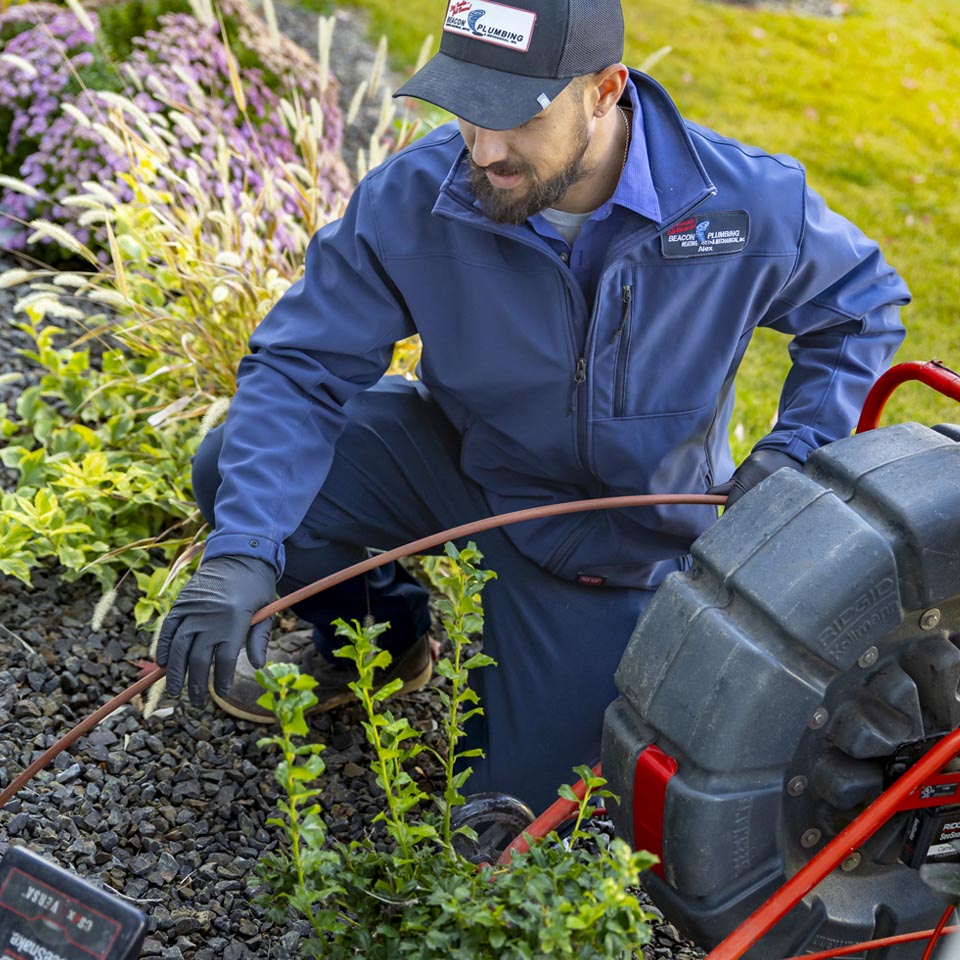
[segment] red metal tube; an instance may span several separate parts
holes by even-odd
[[[829,950],[795,956],[787,960],[823,960],[855,954],[870,950],[928,939],[936,934],[936,930],[926,930],[907,934],[903,934],[845,946]],[[960,932],[960,926],[952,926],[941,929],[940,934],[945,935]]]
[[[498,864],[509,864],[514,852],[523,853],[530,849],[527,838],[536,839],[543,838],[573,816],[578,809],[578,803],[559,797],[547,810],[534,820],[530,827],[512,841],[499,857]],[[581,779],[572,788],[577,799],[582,801],[586,788],[585,782]],[[600,775],[602,766],[598,763],[593,768],[594,775]]]
[[[942,935],[948,921],[955,909],[952,904],[945,909],[937,926],[930,937],[929,941],[922,957],[922,960],[930,960],[934,950]]]
[[[910,361],[893,366],[879,378],[871,389],[864,403],[855,433],[862,433],[877,427],[883,409],[893,392],[904,383],[912,381],[919,381],[950,398],[960,402],[960,376],[939,361],[933,360],[928,362]]]
[[[876,800],[808,863],[707,955],[707,960],[737,960],[795,906],[809,892],[894,814],[900,810],[900,804],[930,776],[938,772],[960,752],[960,730],[956,730],[946,736]]]

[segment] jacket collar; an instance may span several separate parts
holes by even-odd
[[[662,86],[647,75],[631,69],[630,74],[642,104],[645,136],[650,170],[660,207],[659,229],[667,227],[705,199],[717,192],[708,176],[678,109]],[[467,152],[464,146],[457,156],[444,181],[433,209],[434,215],[474,220],[478,225],[501,232],[523,235],[527,232],[522,227],[506,227],[492,223],[479,210],[469,183]]]

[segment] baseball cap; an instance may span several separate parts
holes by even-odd
[[[620,0],[519,0],[511,4],[483,0],[448,0],[439,53],[397,90],[394,96],[410,96],[430,102],[473,124],[487,129],[504,130],[519,126],[544,109],[576,77],[592,73],[619,62],[623,53],[624,24]]]

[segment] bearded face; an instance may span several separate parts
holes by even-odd
[[[540,137],[535,137],[537,119],[525,125],[518,132],[533,128],[522,140],[518,139],[509,157],[483,166],[476,164],[471,151],[470,164],[470,183],[485,215],[495,222],[518,225],[539,211],[555,205],[571,187],[590,174],[585,158],[590,142],[590,132],[583,110],[573,109],[561,136],[541,123]],[[465,136],[469,147],[472,141]]]

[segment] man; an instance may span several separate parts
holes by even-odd
[[[195,493],[214,526],[204,562],[166,619],[157,653],[174,696],[187,680],[192,702],[203,703],[212,662],[215,701],[235,715],[263,720],[249,666],[268,659],[266,622],[248,631],[251,614],[276,596],[357,561],[365,548],[384,549],[481,516],[540,504],[630,493],[730,491],[731,501],[780,466],[798,467],[812,449],[849,433],[866,391],[903,338],[897,312],[909,292],[872,243],[807,189],[800,164],[735,142],[681,118],[662,87],[622,65],[623,20],[618,0],[449,0],[439,54],[397,92],[441,105],[458,117],[382,165],[360,183],[342,220],[319,231],[307,253],[305,275],[273,309],[253,336],[225,429],[206,440],[195,465]],[[485,591],[485,648],[500,664],[477,677],[487,715],[470,735],[485,751],[469,789],[506,791],[542,809],[575,764],[597,759],[603,709],[614,696],[613,673],[639,614],[667,573],[688,568],[690,544],[717,516],[711,507],[677,506],[580,514],[516,525],[477,537],[487,565],[499,574]],[[297,654],[302,667],[317,676],[323,710],[348,699],[349,670],[333,662],[332,618],[390,619],[394,675],[412,690],[430,675],[425,591],[396,566],[296,608],[315,627],[315,644]],[[792,360],[776,423],[734,475],[727,440],[735,371],[757,325],[792,335]],[[420,385],[382,380],[395,341],[418,331],[423,340]],[[245,641],[248,659],[233,673]]]

